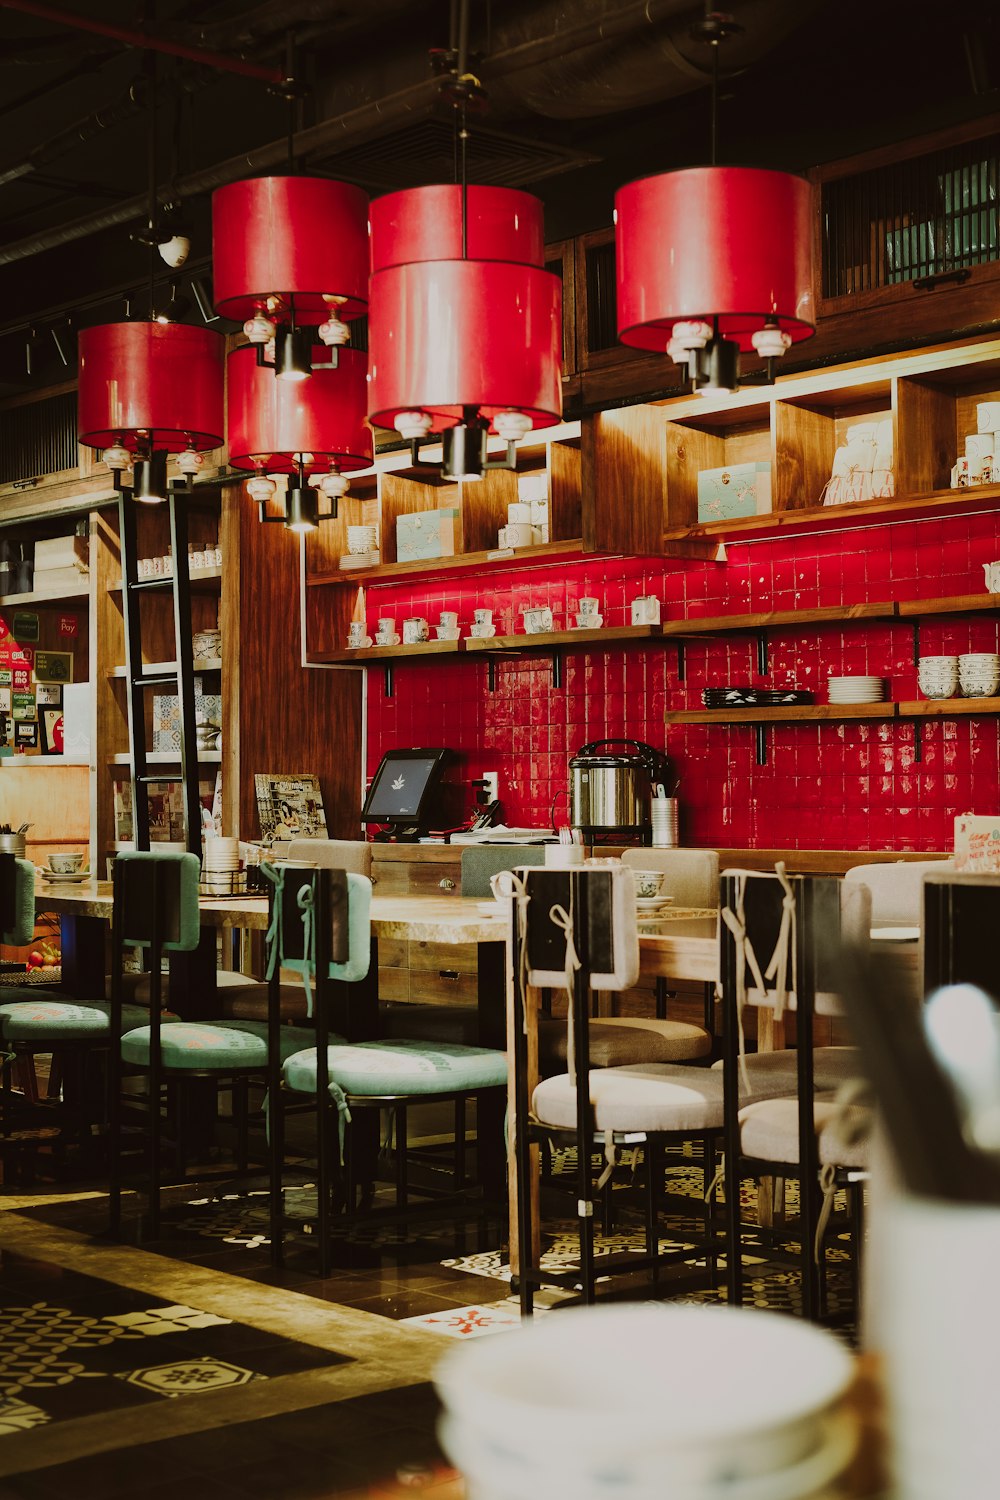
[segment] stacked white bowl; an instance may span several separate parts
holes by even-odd
[[[1000,684],[1000,654],[983,652],[962,654],[958,659],[958,672],[962,695],[969,697],[992,697]]]
[[[829,676],[828,681],[829,703],[834,704],[865,703],[882,701],[884,697],[884,683],[881,677],[865,675],[855,676]]]
[[[956,695],[959,683],[959,664],[958,657],[954,655],[930,655],[918,657],[918,679],[920,690],[925,697],[932,699],[948,698]]]
[[[782,1316],[754,1310],[671,1305],[557,1310],[508,1334],[461,1344],[439,1364],[435,1378],[446,1409],[439,1432],[445,1452],[467,1477],[469,1500],[524,1500],[560,1496],[581,1500],[792,1500],[820,1500],[849,1464],[856,1446],[856,1423],[843,1401],[853,1375],[850,1355],[831,1334]]]
[[[200,890],[203,895],[227,895],[236,893],[245,888],[245,877],[240,868],[239,842],[236,838],[207,837],[204,844]]]

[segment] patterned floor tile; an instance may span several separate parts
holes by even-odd
[[[501,1304],[472,1304],[468,1306],[400,1320],[402,1326],[411,1325],[453,1338],[479,1337],[504,1331],[520,1325],[520,1312],[515,1304],[505,1302]]]

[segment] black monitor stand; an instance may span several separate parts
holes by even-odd
[[[427,832],[418,825],[405,826],[399,825],[379,830],[374,835],[374,842],[416,843]]]

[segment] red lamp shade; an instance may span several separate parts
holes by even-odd
[[[241,181],[217,189],[213,196],[213,266],[215,309],[223,316],[240,322],[260,311],[276,312],[267,299],[280,299],[300,325],[319,325],[330,315],[331,306],[324,298],[337,299],[336,312],[344,322],[364,313],[367,303],[368,251],[368,198],[361,189],[340,182],[310,177],[267,177]]]
[[[101,450],[119,440],[128,450],[180,452],[186,449],[209,450],[222,445],[224,432],[223,397],[223,337],[208,328],[150,321],[101,325],[83,329],[79,336],[78,430],[81,443]]]
[[[674,322],[718,320],[718,336],[736,343],[742,351],[753,347],[752,336],[768,322],[797,342],[814,334],[810,186],[804,179],[785,173],[761,169],[708,167],[681,170],[639,180],[620,188],[615,196],[618,334],[624,344],[662,352],[670,341]]]
[[[435,431],[466,421],[468,408],[476,408],[486,422],[502,411],[520,411],[535,426],[551,424],[561,416],[561,283],[557,275],[535,267],[480,260],[437,260],[396,266],[376,272],[371,279],[368,408],[372,424],[391,429],[399,413],[417,411],[431,415]]]
[[[244,345],[227,356],[227,401],[230,462],[236,468],[251,470],[259,467],[269,473],[297,473],[296,455],[311,455],[303,464],[304,474],[333,466],[349,472],[368,467],[372,461],[372,434],[365,421],[366,385],[366,354],[350,348],[339,349],[337,368],[316,370],[308,381],[292,382],[276,380],[270,368],[258,366],[253,347]],[[325,353],[320,345],[317,359]]]
[[[370,203],[371,249],[372,273],[396,265],[425,261],[462,259],[462,187],[456,184],[436,185],[390,193]],[[471,260],[504,261],[541,267],[544,262],[543,204],[529,193],[503,188],[471,186],[467,188],[467,258]]]

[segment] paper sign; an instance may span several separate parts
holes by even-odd
[[[36,699],[33,691],[23,692],[14,691],[12,702],[12,713],[15,721],[27,721],[36,719]]]
[[[59,633],[60,637],[74,637],[78,635],[79,627],[79,618],[75,615],[62,615],[59,619]]]
[[[73,670],[73,658],[71,653],[39,651],[35,653],[34,672],[36,682],[62,683],[72,681]]]
[[[8,666],[0,666],[0,688],[10,688],[12,685],[12,669]]]
[[[19,641],[37,641],[39,637],[39,617],[37,613],[22,611],[16,611],[13,616],[11,630],[14,637]]]
[[[955,818],[954,863],[956,869],[961,871],[1000,872],[1000,818],[989,815],[965,815]]]
[[[54,683],[37,683],[35,693],[38,706],[62,706],[62,686]],[[2,696],[2,690],[0,690],[0,696]]]

